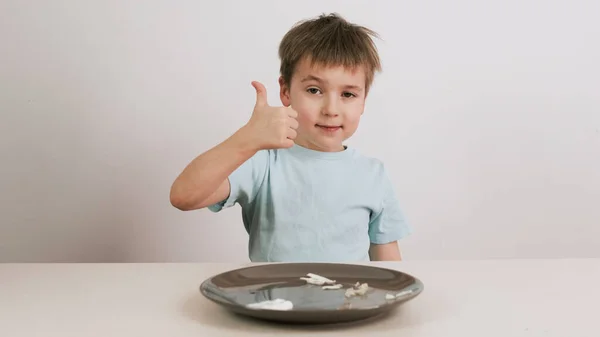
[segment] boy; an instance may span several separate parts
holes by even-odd
[[[252,82],[257,94],[255,106],[250,120],[228,139],[194,159],[173,183],[170,196],[172,205],[181,210],[194,210],[208,207],[214,213],[240,203],[243,222],[249,235],[249,257],[252,262],[343,262],[402,260],[397,241],[409,234],[410,230],[406,224],[383,164],[377,160],[360,155],[357,151],[342,144],[357,128],[375,72],[380,70],[379,56],[371,37],[376,35],[373,31],[350,23],[333,13],[296,24],[283,38],[279,47],[281,77],[279,81],[282,107],[268,106],[266,88],[258,82]]]

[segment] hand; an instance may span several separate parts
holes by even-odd
[[[256,91],[257,96],[255,106],[251,118],[245,126],[249,139],[257,149],[275,149],[292,147],[297,134],[298,123],[296,119],[298,113],[290,107],[272,107],[267,104],[267,93],[265,88],[261,83],[254,81],[252,84]]]

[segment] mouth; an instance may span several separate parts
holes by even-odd
[[[316,124],[316,128],[317,127],[326,131],[336,131],[342,128],[342,126],[340,125],[324,125]]]

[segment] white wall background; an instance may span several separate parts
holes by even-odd
[[[0,8],[0,261],[247,261],[246,240],[238,208],[216,215],[206,211],[183,213],[171,207],[168,198],[171,181],[192,158],[230,135],[248,119],[256,96],[249,82],[259,79],[269,88],[271,104],[277,104],[278,42],[289,27],[298,20],[333,11],[380,32],[384,72],[377,78],[359,133],[349,142],[366,154],[380,157],[390,168],[396,188],[416,233],[402,243],[406,259],[439,259],[569,257],[600,257],[600,3],[596,1],[475,1],[208,1],[30,1],[2,0]]]

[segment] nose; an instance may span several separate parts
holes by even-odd
[[[324,100],[324,104],[321,111],[323,115],[330,117],[335,117],[339,115],[339,113],[338,108],[339,108],[337,100],[333,98],[328,98]]]

